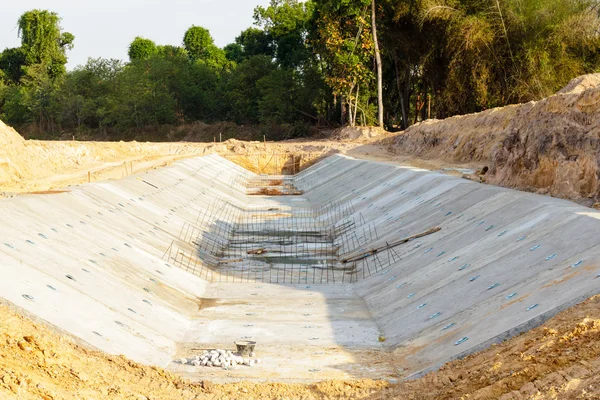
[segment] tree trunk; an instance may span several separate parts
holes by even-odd
[[[410,60],[408,60],[406,68],[404,84],[404,92],[403,96],[404,109],[406,110],[407,120],[406,119],[407,129],[410,125],[410,101],[412,86]]]
[[[343,127],[346,123],[347,118],[346,101],[344,96],[342,94],[340,97],[341,117],[341,124]]]
[[[357,85],[356,100],[354,109],[354,113],[353,118],[354,123],[353,127],[356,123],[356,119],[357,113],[358,108],[359,96],[360,85],[358,83]]]
[[[377,37],[376,18],[376,7],[375,0],[372,0],[372,28],[376,62],[377,66],[377,77],[378,99],[378,123],[380,127],[384,127],[384,118],[383,99],[382,76],[382,64],[378,41]]]
[[[408,127],[408,118],[406,109],[406,105],[404,99],[404,92],[401,81],[400,72],[398,64],[398,59],[397,55],[394,55],[394,60],[396,75],[396,79],[398,94],[400,101],[400,107],[402,118],[401,128],[405,131]]]

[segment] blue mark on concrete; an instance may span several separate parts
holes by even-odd
[[[457,324],[453,323],[451,323],[442,328],[442,332],[443,331],[447,330],[455,326]]]
[[[571,268],[575,268],[581,265],[581,264],[585,261],[581,260],[577,262],[572,265],[571,264]]]
[[[456,346],[461,344],[467,341],[468,339],[468,337],[464,337],[456,342],[455,343]]]

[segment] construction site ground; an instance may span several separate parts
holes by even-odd
[[[194,383],[160,368],[137,364],[121,356],[113,356],[91,349],[47,325],[37,322],[6,305],[0,306],[0,395],[4,399],[147,399],[151,400],[216,399],[369,399],[374,400],[397,399],[597,399],[600,395],[600,296],[596,296],[581,304],[556,316],[542,326],[482,352],[448,364],[438,371],[416,380],[400,382],[376,381],[371,380],[325,381],[314,384],[300,384],[244,382],[220,385],[207,380]]]
[[[470,179],[565,198],[590,207],[598,202],[598,186],[594,161],[598,154],[596,141],[569,142],[567,147],[556,138],[542,144],[542,136],[551,134],[528,129],[519,136],[512,131],[499,132],[499,128],[475,146],[473,137],[482,134],[485,123],[505,129],[517,112],[522,120],[531,115],[530,127],[540,118],[545,126],[556,125],[579,129],[576,136],[598,136],[598,121],[586,119],[599,111],[600,86],[588,84],[598,78],[593,77],[537,104],[547,112],[541,116],[535,104],[513,106],[480,114],[421,124],[402,134],[363,132],[350,129],[338,131],[328,140],[301,140],[273,143],[229,141],[224,143],[114,143],[25,141],[13,130],[0,122],[0,198],[34,194],[51,195],[85,183],[121,178],[164,166],[181,159],[211,154],[227,156],[255,172],[274,173],[284,165],[275,163],[273,155],[292,155],[302,159],[297,168],[306,167],[328,155],[339,153],[362,159],[395,164],[405,164]],[[69,335],[8,304],[0,304],[0,398],[15,399],[290,399],[527,399],[600,399],[600,296],[595,296],[581,304],[562,312],[539,327],[483,351],[445,365],[439,370],[410,381],[360,379],[360,373],[353,380],[325,380],[315,383],[274,383],[258,371],[252,382],[218,384],[210,375],[200,382],[192,382],[172,372],[135,363],[121,356],[108,355],[93,349]],[[373,363],[401,368],[401,358],[388,355],[372,354]],[[463,144],[441,148],[440,142],[431,138],[444,133]],[[539,151],[537,162],[530,165],[519,161],[519,153],[530,156]],[[526,141],[530,147],[523,149],[517,145]],[[480,127],[470,130],[464,127],[470,124]],[[561,157],[554,157],[556,149],[560,149]]]

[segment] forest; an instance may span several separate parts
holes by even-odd
[[[181,43],[157,43],[142,37],[132,38],[127,60],[92,58],[69,72],[66,68],[68,53],[77,43],[76,34],[63,31],[60,16],[49,10],[27,10],[17,22],[21,46],[0,52],[0,119],[37,137],[46,139],[70,137],[112,140],[143,138],[146,130],[198,123],[223,123],[259,127],[261,133],[274,140],[310,135],[317,128],[351,125],[379,125],[389,130],[401,130],[428,118],[443,118],[550,96],[577,75],[600,71],[600,0],[272,0],[269,6],[254,8],[254,26],[242,30],[233,43],[217,48],[208,29],[194,25],[182,34]],[[163,135],[154,140],[174,139]]]

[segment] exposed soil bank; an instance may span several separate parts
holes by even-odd
[[[600,90],[600,73],[577,78],[555,95],[540,101],[488,110],[481,113],[454,117],[443,120],[430,120],[411,127],[404,132],[387,141],[392,152],[427,159],[438,159],[452,163],[482,163],[490,168],[484,178],[489,183],[570,199],[589,205],[600,201]]]
[[[506,400],[529,399],[597,399],[600,395],[600,295],[556,316],[540,327],[482,352],[448,364],[440,370],[417,380],[391,385],[386,382],[366,380],[352,381],[326,381],[314,385],[242,382],[234,384],[214,385],[207,382],[195,384],[159,368],[145,366],[129,361],[125,357],[111,356],[82,346],[41,324],[32,321],[5,306],[0,305],[0,387],[0,397],[4,399],[133,399],[137,400],[224,399],[367,399],[371,400],[392,399],[499,399]]]

